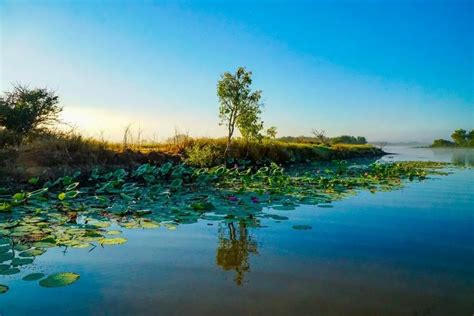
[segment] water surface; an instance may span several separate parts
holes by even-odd
[[[271,210],[267,212],[290,218],[288,220],[260,219],[259,225],[244,223],[223,223],[201,220],[196,224],[181,225],[175,230],[164,229],[130,230],[121,229],[128,242],[119,246],[90,249],[69,249],[51,248],[18,274],[10,276],[0,276],[0,284],[8,284],[10,291],[0,296],[0,315],[28,315],[37,314],[60,315],[124,315],[149,314],[172,315],[268,314],[375,315],[471,315],[474,311],[474,169],[456,169],[449,176],[434,176],[422,182],[409,183],[402,189],[390,192],[366,192],[332,203],[332,208],[305,205],[289,211]],[[386,156],[383,160],[437,160],[472,166],[473,150],[439,150],[398,147],[384,150],[399,154]],[[22,281],[21,276],[38,271],[49,273],[71,271],[82,275],[78,282],[64,288],[42,288],[35,282]]]

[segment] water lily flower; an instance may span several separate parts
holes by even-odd
[[[238,198],[234,196],[230,196],[228,197],[229,201],[233,201],[234,202],[238,201]]]

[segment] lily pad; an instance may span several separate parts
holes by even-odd
[[[282,205],[278,206],[275,206],[271,207],[275,210],[282,211],[287,211],[294,210],[295,208],[294,206],[290,205]]]
[[[13,258],[11,262],[12,266],[20,266],[29,264],[33,263],[34,259],[30,258]]]
[[[152,229],[160,227],[160,225],[156,223],[150,222],[142,222],[141,224],[140,222],[140,227],[144,228],[145,229]]]
[[[110,230],[112,231],[107,231],[107,234],[110,235],[118,235],[122,233],[120,230]]]
[[[6,238],[0,238],[0,245],[10,244],[10,240]]]
[[[6,252],[8,253],[4,253],[0,254],[0,263],[6,261],[11,260],[14,256],[15,255],[11,252]]]
[[[27,250],[31,248],[29,245],[19,244],[18,244],[14,246],[14,249],[18,251],[23,251]]]
[[[318,204],[317,207],[324,208],[333,208],[333,205],[327,204]]]
[[[0,275],[12,275],[20,272],[21,271],[17,268],[8,268],[10,269],[2,270],[0,271]]]
[[[267,214],[266,217],[271,218],[275,220],[281,221],[282,220],[288,220],[288,217],[278,215],[274,214]]]
[[[46,278],[42,280],[38,281],[40,286],[49,288],[60,287],[66,286],[75,283],[80,277],[80,275],[75,273],[69,272],[61,272],[63,273],[58,273],[50,275]]]
[[[43,273],[31,273],[22,278],[22,280],[27,281],[35,281],[43,278],[46,275]]]
[[[20,257],[33,257],[41,255],[46,251],[42,249],[31,249],[26,251],[25,251],[19,254]]]
[[[128,239],[119,237],[117,238],[108,238],[110,239],[105,238],[100,240],[100,244],[103,245],[116,245],[123,244],[127,242],[127,240]]]
[[[1,285],[0,283],[0,294],[5,294],[9,289],[9,287],[5,285]]]
[[[308,230],[312,229],[312,227],[308,225],[294,225],[292,228],[296,230]]]

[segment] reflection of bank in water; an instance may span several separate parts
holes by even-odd
[[[456,150],[453,152],[452,161],[453,164],[464,166],[474,166],[474,150],[470,149],[459,149],[461,150]]]
[[[451,156],[451,162],[456,165],[461,166],[467,166],[474,167],[474,149],[468,148],[438,148],[432,149],[435,157]]]
[[[245,272],[250,271],[249,258],[249,254],[258,254],[257,249],[257,244],[248,233],[247,225],[244,221],[240,221],[236,230],[236,225],[232,222],[220,227],[218,236],[219,240],[216,256],[216,264],[226,270],[236,270],[235,282],[239,285],[241,285],[244,279]]]

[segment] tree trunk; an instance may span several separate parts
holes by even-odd
[[[227,158],[228,152],[230,148],[231,138],[230,134],[227,139],[227,142],[224,154],[224,157]]]
[[[224,154],[225,159],[227,159],[229,150],[230,150],[231,143],[231,139],[233,134],[234,128],[232,124],[234,123],[230,122],[229,125],[228,130],[228,134],[226,148]]]

